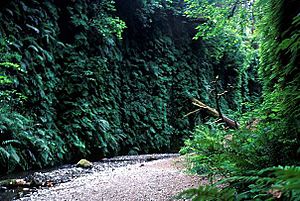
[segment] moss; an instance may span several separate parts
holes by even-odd
[[[76,165],[77,167],[88,168],[92,168],[93,166],[93,164],[89,161],[85,159],[81,159]]]

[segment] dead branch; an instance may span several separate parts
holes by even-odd
[[[197,109],[185,115],[184,115],[183,119],[184,118],[188,116],[201,110],[203,108],[198,108],[200,109]]]
[[[201,110],[205,110],[208,114],[214,117],[219,117],[221,118],[217,120],[219,121],[221,120],[226,123],[228,127],[236,129],[240,128],[239,127],[239,123],[234,120],[233,120],[222,114],[221,114],[215,109],[208,106],[202,102],[194,98],[192,100],[192,104],[200,108],[198,108],[198,109],[185,115],[184,117],[188,116],[192,114]]]

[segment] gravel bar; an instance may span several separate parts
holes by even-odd
[[[50,180],[54,182],[54,187],[43,187],[38,189],[30,190],[26,193],[24,193],[14,200],[23,201],[85,201],[93,200],[114,201],[165,201],[172,200],[175,195],[185,189],[207,183],[205,179],[198,176],[186,174],[184,170],[184,159],[177,154],[152,154],[150,155],[128,156],[121,156],[108,159],[104,159],[98,162],[93,162],[93,169],[85,169],[72,166],[59,168],[50,172],[36,173],[40,175],[42,179]]]

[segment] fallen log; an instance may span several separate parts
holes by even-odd
[[[215,109],[208,106],[202,102],[194,98],[192,100],[192,104],[198,107],[200,107],[199,108],[192,112],[191,112],[184,116],[185,117],[190,115],[201,110],[205,110],[208,114],[214,117],[217,117],[221,119],[218,119],[226,123],[227,126],[231,128],[238,129],[240,125],[239,124],[239,123],[232,119],[222,114],[221,114]]]

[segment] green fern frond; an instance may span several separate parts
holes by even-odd
[[[300,192],[300,167],[291,166],[287,166],[277,170],[276,169],[275,174],[277,178],[282,184],[282,188],[285,190],[291,191],[289,190]]]
[[[1,62],[0,65],[0,67],[12,68],[13,69],[20,70],[20,65],[18,64],[13,63],[9,62]]]
[[[226,201],[230,201],[235,199],[235,190],[230,188],[227,188],[221,189],[217,187],[211,186],[199,186],[198,188],[194,188],[186,190],[182,192],[177,196],[176,195],[176,199],[189,199],[197,201],[208,201],[213,200]]]
[[[5,160],[6,160],[10,157],[10,153],[4,148],[0,146],[0,155],[1,155],[0,159]]]
[[[2,146],[8,145],[11,144],[17,144],[21,145],[22,143],[18,140],[15,139],[11,140],[6,140],[2,142]]]
[[[9,163],[7,163],[13,167],[17,167],[15,166],[20,165],[20,157],[16,148],[11,145],[10,144],[7,148],[7,152],[9,153]],[[10,171],[13,171],[13,169],[10,169]]]

